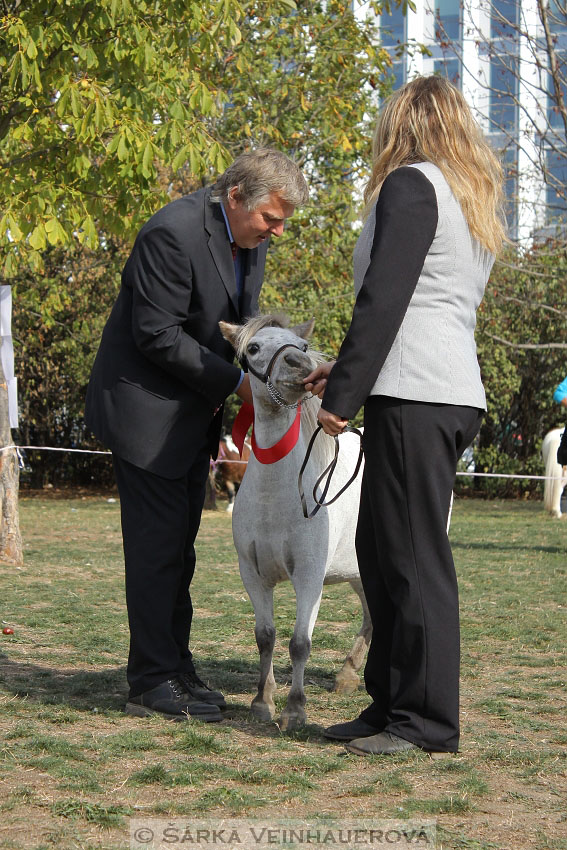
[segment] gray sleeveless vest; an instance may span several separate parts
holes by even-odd
[[[426,162],[415,165],[433,185],[437,197],[438,213],[437,230],[403,322],[372,390],[370,395],[384,395],[411,400],[469,406],[486,409],[486,399],[479,368],[475,341],[476,311],[481,301],[494,259],[471,235],[459,204],[441,172],[435,165]],[[354,251],[354,279],[356,294],[360,289],[369,263],[374,234],[375,217],[371,213],[364,226]]]

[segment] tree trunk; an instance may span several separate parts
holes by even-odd
[[[22,542],[19,527],[18,496],[19,480],[19,464],[16,449],[0,450],[0,562],[18,565],[23,564]],[[8,391],[1,362],[0,363],[0,448],[13,444],[11,432],[8,405]]]

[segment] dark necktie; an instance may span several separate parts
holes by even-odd
[[[238,297],[241,298],[243,287],[243,280],[242,257],[239,253],[238,247],[235,242],[230,242],[235,271],[236,284]]]

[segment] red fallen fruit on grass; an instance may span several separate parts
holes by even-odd
[[[3,627],[2,633],[6,635],[12,635],[14,634],[14,630],[13,629],[9,627],[5,627],[4,629]]]

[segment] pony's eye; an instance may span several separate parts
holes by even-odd
[[[257,353],[259,350],[259,345],[255,343],[251,343],[247,348],[247,352],[249,355],[253,355]]]
[[[306,352],[308,349],[308,344],[306,341],[303,345],[303,352]]]

